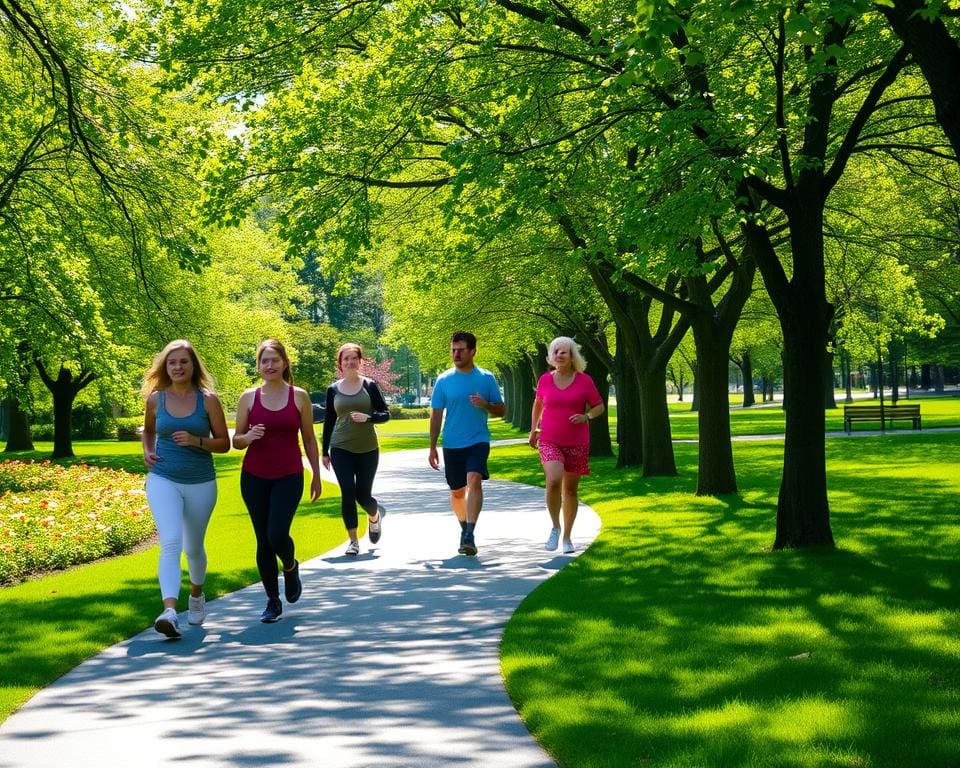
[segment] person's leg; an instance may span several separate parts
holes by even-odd
[[[562,461],[551,460],[543,463],[546,484],[545,495],[547,510],[552,522],[552,528],[560,529],[560,516],[564,473]]]
[[[357,487],[356,454],[349,451],[333,447],[330,452],[331,463],[341,491],[341,515],[346,529],[351,542],[357,542],[358,515],[357,510]]]
[[[256,553],[256,561],[265,592],[270,599],[279,599],[278,571],[275,553],[270,544],[268,529],[270,514],[270,492],[272,481],[260,478],[242,471],[240,484],[242,497],[249,513],[257,542]]]
[[[204,545],[205,534],[217,499],[217,484],[215,479],[205,483],[183,485],[184,509],[183,547],[186,554],[191,583],[191,593],[193,597],[201,596],[207,569],[207,557]]]
[[[579,473],[564,472],[562,478],[563,537],[564,542],[571,542],[572,529],[578,510],[578,488],[581,476]]]
[[[293,519],[303,494],[304,478],[302,472],[272,481],[269,515],[267,530],[271,549],[281,561],[285,570],[291,570],[297,565],[295,557],[295,545],[290,533]],[[272,562],[276,570],[276,559]]]
[[[147,475],[145,487],[148,502],[158,533],[160,549],[158,576],[162,600],[165,608],[176,608],[182,575],[180,562],[183,543],[183,513],[184,501],[177,485],[168,479],[151,473]]]
[[[476,525],[483,503],[483,495],[482,484],[483,476],[477,472],[467,472],[467,479],[466,508],[466,520],[468,529]]]
[[[379,461],[379,449],[365,453],[355,454],[356,480],[356,495],[357,503],[366,511],[369,521],[376,522],[378,514],[378,503],[371,493]]]

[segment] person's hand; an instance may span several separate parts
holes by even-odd
[[[569,419],[570,422],[575,424],[578,423],[585,423],[590,420],[588,414],[573,414]]]
[[[310,500],[315,501],[322,495],[322,486],[319,474],[315,474],[312,478],[310,488]]]
[[[199,447],[199,438],[184,430],[179,430],[171,434],[171,438],[177,445],[182,446]]]
[[[471,404],[478,408],[486,409],[489,402],[476,392],[469,397]]]
[[[144,460],[145,464],[148,468],[152,468],[158,461],[161,461],[161,457],[154,451],[144,451]]]
[[[258,424],[250,427],[245,436],[249,444],[263,436],[265,432],[265,426],[262,424]]]
[[[528,441],[531,448],[537,449],[539,440],[539,430],[531,430]]]
[[[351,419],[355,422],[359,423],[363,423],[370,420],[371,417],[367,414],[362,412],[356,411],[352,411],[350,414]]]
[[[323,465],[325,469],[330,470],[331,464],[331,460],[329,455],[324,455],[321,460]]]
[[[435,470],[439,470],[440,464],[438,452],[436,447],[432,447],[429,452],[428,459],[429,465]]]

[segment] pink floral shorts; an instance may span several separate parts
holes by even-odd
[[[589,445],[567,446],[562,446],[549,442],[545,442],[541,440],[538,445],[541,464],[551,461],[558,461],[562,463],[565,472],[581,475],[590,475],[589,462]]]

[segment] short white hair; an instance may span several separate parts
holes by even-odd
[[[558,347],[567,347],[570,351],[574,369],[579,372],[585,371],[586,367],[586,362],[580,350],[580,346],[571,337],[561,336],[553,339],[549,345],[546,360],[550,366],[555,367],[555,353]]]

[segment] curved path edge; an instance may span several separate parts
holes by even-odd
[[[478,558],[457,555],[459,528],[451,513],[442,474],[427,468],[425,450],[383,453],[374,492],[388,509],[382,541],[375,548],[363,540],[360,557],[346,558],[342,546],[301,565],[305,595],[274,626],[257,621],[265,599],[258,584],[209,602],[205,625],[187,628],[181,641],[167,641],[150,629],[100,653],[43,690],[0,726],[0,768],[110,768],[130,765],[205,768],[272,765],[291,767],[355,768],[360,766],[538,768],[554,765],[522,723],[506,693],[499,671],[499,644],[505,624],[526,594],[572,559],[541,548],[549,529],[541,488],[499,481],[486,482],[484,509],[477,528]],[[579,553],[599,534],[600,520],[593,510],[581,504],[574,539]]]

